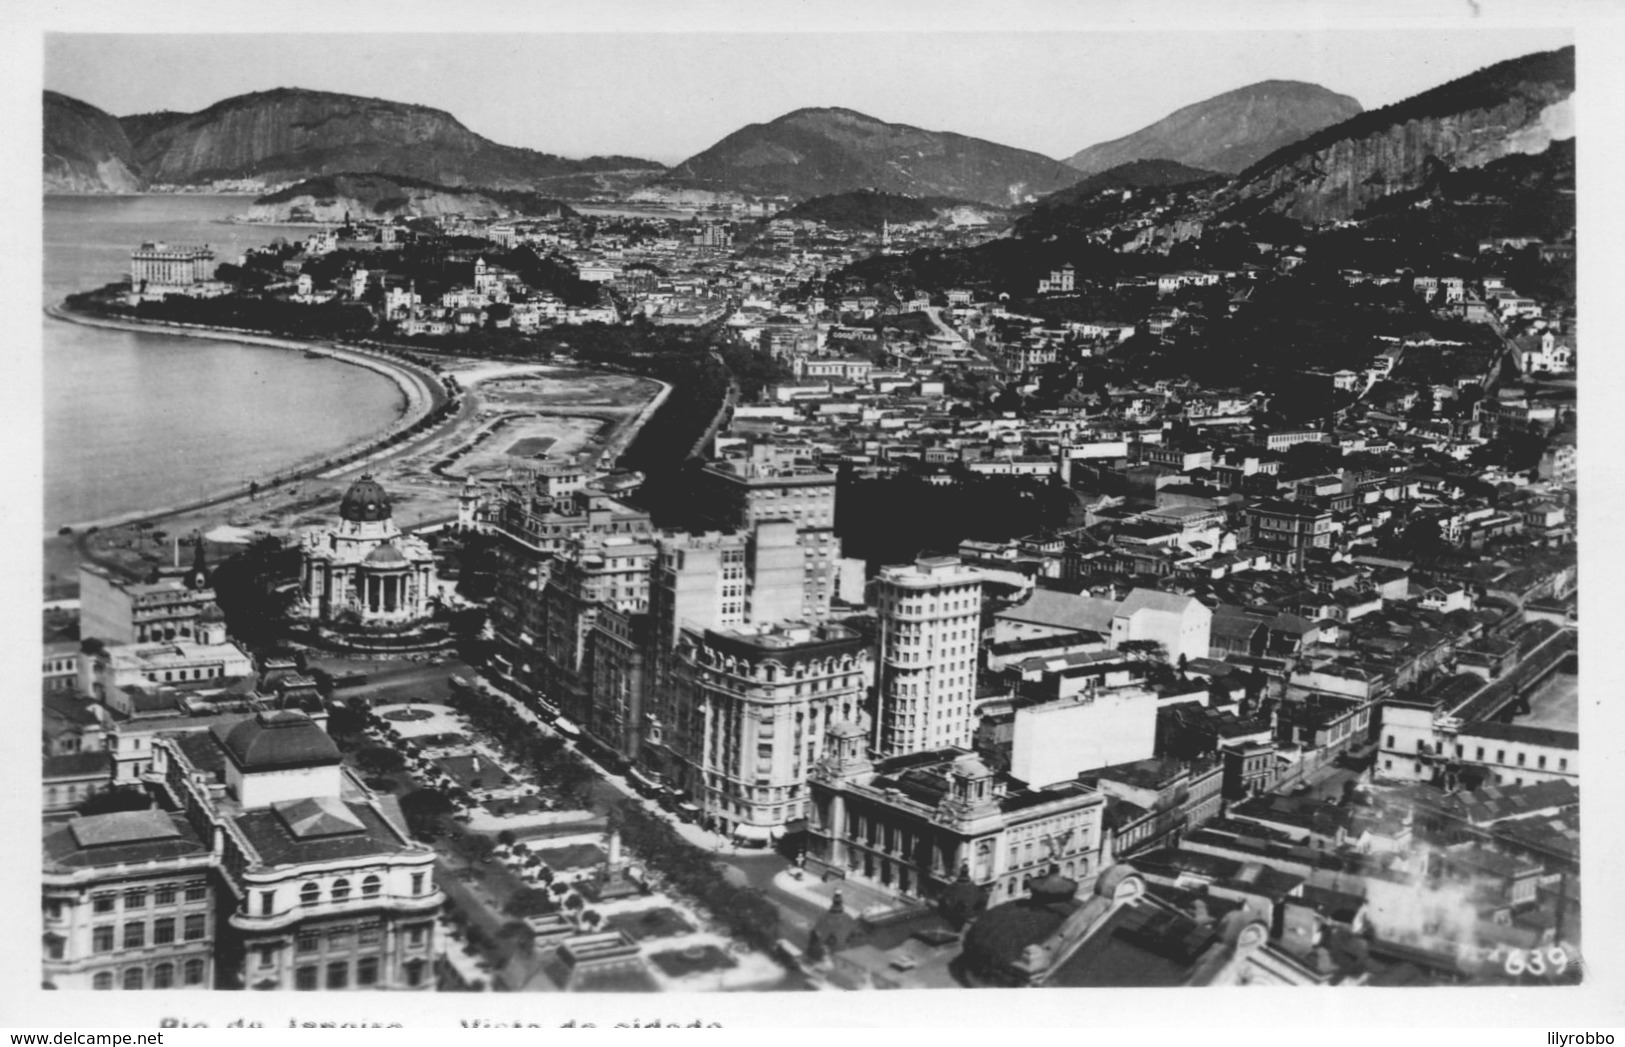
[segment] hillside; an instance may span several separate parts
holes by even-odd
[[[846,231],[880,231],[885,221],[895,225],[936,221],[943,213],[966,207],[980,211],[988,210],[985,205],[944,197],[929,197],[919,198],[869,190],[815,197],[799,203],[775,217],[821,222],[835,229]]]
[[[446,186],[408,177],[375,173],[340,173],[307,180],[257,199],[242,220],[258,223],[324,222],[336,223],[355,218],[459,214],[478,217],[495,217],[519,214],[531,216],[574,214],[560,202],[523,191],[483,190]]]
[[[1320,222],[1349,218],[1382,197],[1421,188],[1436,164],[1450,168],[1477,167],[1509,155],[1542,153],[1552,142],[1573,136],[1574,51],[1572,47],[1504,61],[1390,106],[1366,112],[1311,135],[1268,156],[1241,173],[1235,185],[1239,200],[1255,209],[1264,207],[1303,221]]]
[[[1238,173],[1261,158],[1312,133],[1356,115],[1362,110],[1356,99],[1304,82],[1269,80],[1243,87],[1176,110],[1162,119],[1127,136],[1084,148],[1065,162],[1086,173],[1101,172],[1134,160],[1158,159],[1171,160],[1197,168],[1231,174]]]
[[[43,180],[45,193],[129,193],[142,191],[147,184],[136,168],[131,144],[117,120],[100,109],[56,92],[44,91]]]
[[[1171,160],[1148,159],[1128,162],[1090,176],[1072,186],[1052,194],[1043,201],[1057,203],[1079,199],[1101,191],[1146,188],[1166,188],[1208,183],[1215,187],[1226,181],[1226,177],[1218,172],[1191,167]]]
[[[600,171],[661,170],[654,162],[624,157],[592,157],[580,161],[498,144],[470,131],[447,112],[423,106],[332,93],[283,88],[228,98],[196,114],[150,114],[127,118],[126,125],[142,134],[133,143],[140,170],[153,182],[192,184],[219,179],[256,177],[272,182],[295,181],[318,175],[354,171],[386,171],[450,186],[473,185],[541,190],[551,180]]]
[[[946,196],[1006,207],[1077,182],[1078,172],[1039,154],[949,132],[938,132],[889,123],[846,109],[812,108],[795,111],[768,123],[747,125],[674,168],[665,181],[674,186],[807,198],[867,189],[914,196]]]

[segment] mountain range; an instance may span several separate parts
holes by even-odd
[[[1133,134],[1082,149],[1065,162],[1085,173],[1096,173],[1134,160],[1171,160],[1192,167],[1234,175],[1267,155],[1310,134],[1353,117],[1362,111],[1360,104],[1350,96],[1337,94],[1317,85],[1295,81],[1269,80],[1242,87],[1181,108]]]
[[[229,98],[196,113],[158,112],[118,118],[67,96],[45,91],[43,159],[46,192],[138,192],[155,183],[204,184],[216,179],[258,178],[272,183],[368,173],[452,187],[516,191],[573,199],[643,187],[645,191],[707,190],[805,199],[858,192],[957,200],[1006,207],[1042,200],[1049,219],[1069,227],[1065,207],[1097,208],[1100,190],[1146,188],[1164,211],[1173,197],[1201,198],[1209,214],[1241,219],[1266,211],[1314,223],[1352,218],[1379,200],[1423,187],[1431,171],[1478,167],[1507,155],[1537,153],[1573,135],[1574,49],[1570,47],[1502,62],[1387,107],[1363,112],[1356,100],[1308,83],[1266,80],[1180,109],[1134,134],[1082,150],[1067,165],[1039,154],[968,136],[891,123],[844,108],[809,108],[741,128],[669,170],[651,161],[616,156],[573,159],[502,145],[481,137],[439,109],[347,95],[284,88]],[[840,203],[874,212],[879,200]]]
[[[46,92],[46,191],[136,191],[148,184],[199,184],[216,180],[256,178],[271,184],[346,172],[386,172],[450,186],[474,185],[493,188],[543,190],[552,182],[584,175],[657,175],[665,168],[651,161],[615,156],[575,160],[495,143],[469,130],[450,114],[429,107],[335,93],[283,88],[231,97],[196,113],[159,112],[114,118],[89,105],[52,92]],[[121,162],[127,173],[107,177],[104,154]]]

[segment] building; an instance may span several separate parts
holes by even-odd
[[[638,748],[642,773],[658,784],[669,774],[679,775],[697,749],[671,748],[664,739],[695,739],[702,727],[692,719],[700,713],[692,692],[677,682],[678,648],[685,631],[695,633],[751,626],[762,627],[798,620],[813,581],[804,567],[806,554],[792,522],[780,520],[760,523],[749,533],[676,534],[659,537],[651,575],[645,677],[648,681],[646,710],[638,727],[644,741]]]
[[[306,715],[294,711],[261,712],[201,732],[174,733],[155,740],[152,780],[180,812],[172,820],[185,823],[212,853],[212,879],[220,913],[214,987],[265,989],[433,989],[438,913],[445,899],[434,878],[435,853],[409,835],[398,807],[376,796],[343,764],[336,744]]]
[[[364,475],[348,488],[340,503],[340,522],[333,528],[310,528],[301,535],[300,544],[303,612],[319,633],[350,645],[371,646],[385,637],[396,637],[421,629],[431,620],[437,585],[434,555],[422,539],[405,534],[394,524],[391,499],[371,475]]]
[[[1156,746],[1158,698],[1154,692],[1140,687],[1096,687],[1093,677],[1077,677],[1056,672],[1030,691],[1055,692],[1038,700],[1019,699],[1014,706],[1009,762],[1010,774],[1035,788],[1075,778],[1082,772],[1152,757]]]
[[[880,625],[873,749],[883,757],[953,747],[970,748],[975,721],[977,661],[981,632],[981,575],[954,557],[921,557],[915,564],[883,567],[875,582],[875,602]]]
[[[1025,894],[1028,882],[1054,865],[1081,882],[1092,883],[1102,864],[1104,795],[1073,781],[1036,790],[995,771],[975,754],[955,746],[870,761],[862,728],[849,722],[832,725],[824,756],[812,773],[807,868],[820,875],[860,881],[886,889],[901,897],[936,901],[963,873],[993,904]]]
[[[1111,622],[1110,647],[1115,650],[1131,642],[1147,642],[1159,645],[1164,656],[1173,664],[1183,659],[1205,658],[1209,655],[1212,611],[1195,598],[1138,587],[1116,608]]]
[[[76,690],[79,678],[78,660],[81,647],[79,640],[58,640],[45,642],[42,661],[42,687],[44,692],[64,691],[71,694]]]
[[[1335,528],[1332,511],[1299,502],[1271,499],[1258,502],[1245,508],[1248,543],[1267,552],[1271,563],[1281,568],[1302,569],[1310,549],[1330,549]]]
[[[828,726],[862,718],[870,666],[869,651],[854,631],[834,624],[790,623],[766,627],[739,627],[681,634],[675,659],[678,714],[660,739],[678,764],[668,781],[686,792],[709,823],[741,840],[766,843],[783,832],[785,824],[806,814],[808,774],[822,756]]]
[[[805,552],[806,591],[801,608],[792,616],[812,622],[826,618],[836,586],[841,550],[835,533],[836,478],[834,472],[807,464],[788,449],[765,443],[753,444],[746,456],[720,459],[702,469],[701,481],[711,526],[748,532],[763,522],[788,521],[794,524],[797,542]]]
[[[128,989],[211,988],[215,986],[219,890],[212,828],[197,826],[181,814],[152,809],[80,817],[46,826],[43,844],[44,985],[56,989]]]
[[[630,615],[648,610],[650,571],[657,547],[644,536],[583,534],[571,537],[552,565],[542,592],[541,685],[550,702],[564,715],[601,742],[619,750],[626,739],[613,734],[600,738],[589,726],[599,719],[595,714],[596,695],[592,689],[595,623],[604,608],[612,608]]]
[[[163,577],[161,573],[142,582],[120,580],[99,565],[87,564],[80,567],[80,635],[86,639],[97,639],[109,644],[132,644],[197,638],[199,623],[206,609],[218,615],[201,541],[197,542],[193,568],[180,576]]]
[[[185,287],[213,280],[215,269],[215,254],[208,245],[171,245],[161,242],[144,242],[131,253],[130,274],[132,289],[139,291],[160,287]]]

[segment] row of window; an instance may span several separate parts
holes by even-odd
[[[203,881],[194,881],[184,884],[159,884],[150,889],[146,887],[130,888],[122,893],[125,910],[146,908],[150,897],[152,906],[164,906],[176,904],[183,891],[185,902],[205,901],[208,896],[207,884]],[[93,894],[93,912],[98,913],[114,912],[119,895],[112,892]],[[62,904],[53,901],[53,906]],[[53,907],[53,916],[58,914]]]
[[[302,885],[300,892],[300,905],[313,907],[322,901],[320,885],[312,881]],[[346,902],[352,895],[352,885],[348,879],[340,878],[332,883],[328,899],[333,902]],[[361,881],[360,894],[363,898],[375,898],[381,894],[382,881],[378,875],[370,874]],[[263,891],[261,895],[261,915],[269,916],[274,914],[275,891]],[[424,894],[426,879],[425,872],[412,873],[412,895]]]
[[[350,961],[336,961],[326,964],[325,987],[330,990],[341,990],[350,987],[352,970]],[[372,986],[378,984],[379,972],[379,961],[377,957],[363,957],[354,963],[354,984],[358,986]],[[295,989],[309,991],[318,989],[321,978],[321,968],[317,965],[306,965],[295,969]],[[420,965],[409,964],[406,971],[409,984],[414,986],[420,983],[422,969]]]
[[[116,983],[126,990],[141,990],[149,987],[148,970],[141,967],[131,967],[124,970],[121,978],[115,979],[113,972],[107,971],[98,972],[93,978],[92,985],[94,990],[113,990]],[[166,989],[176,987],[176,964],[164,961],[153,966],[150,972],[150,989]],[[204,983],[205,963],[201,958],[193,958],[180,965],[181,984],[185,986],[198,986]]]
[[[148,943],[148,929],[146,921],[134,921],[123,924],[122,949],[144,948]],[[152,920],[151,933],[151,945],[169,944],[176,941],[177,921],[176,917],[165,917]],[[92,928],[92,948],[95,953],[113,952],[118,937],[114,925],[106,924]],[[207,934],[207,919],[205,914],[199,913],[185,916],[180,928],[184,941],[202,940]]]

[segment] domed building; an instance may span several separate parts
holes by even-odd
[[[432,613],[431,602],[437,583],[433,554],[423,540],[403,533],[394,523],[392,502],[383,487],[368,474],[349,487],[340,504],[340,521],[335,528],[312,528],[301,537],[303,609],[319,633],[331,639],[409,632],[427,623]]]

